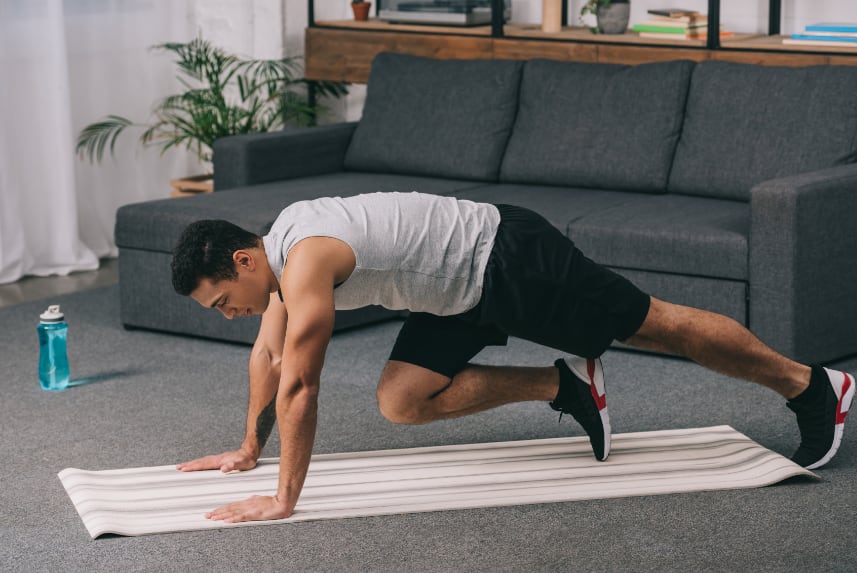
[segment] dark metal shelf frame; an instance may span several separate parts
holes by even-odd
[[[704,49],[708,50],[733,49],[723,47],[720,42],[720,16],[721,4],[720,0],[708,0],[708,25],[705,47],[687,46],[686,49]],[[491,0],[492,16],[490,38],[504,38],[504,0]],[[768,29],[768,35],[777,35],[781,34],[782,8],[782,0],[769,0]],[[315,0],[307,0],[308,12],[308,28],[316,27],[315,14]],[[567,27],[569,17],[567,0],[563,0],[562,7],[562,25]],[[663,48],[674,47],[661,44],[650,44],[642,43],[634,45]],[[380,2],[375,0],[374,11],[377,17]],[[599,43],[597,39],[593,39],[590,43]],[[758,51],[769,51],[761,47]],[[516,37],[516,39],[525,40],[525,38]],[[539,38],[543,41],[548,38]]]

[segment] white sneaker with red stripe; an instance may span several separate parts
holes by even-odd
[[[600,461],[606,460],[609,454],[611,439],[611,427],[607,406],[603,370],[600,359],[589,359],[577,357],[556,360],[554,364],[559,369],[560,386],[555,400],[550,403],[551,408],[561,412],[560,419],[564,413],[571,414],[587,433],[595,456]]]
[[[841,443],[844,430],[844,423],[855,394],[855,377],[850,374],[813,365],[810,387],[801,395],[786,404],[795,413],[801,436],[801,444],[792,457],[793,461],[809,469],[817,469],[828,463],[835,455]]]

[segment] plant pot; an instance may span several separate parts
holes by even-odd
[[[213,191],[213,176],[209,174],[170,180],[173,190],[169,196],[176,197],[190,196]]]
[[[612,3],[605,7],[599,7],[596,14],[597,20],[597,25],[600,33],[607,34],[623,34],[627,31],[628,27],[630,11],[630,3]]]
[[[354,19],[357,21],[367,21],[369,12],[371,7],[371,2],[352,2],[351,6],[354,14]]]

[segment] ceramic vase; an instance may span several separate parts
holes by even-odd
[[[630,9],[630,3],[612,3],[605,7],[599,7],[597,11],[597,23],[600,33],[607,34],[624,34],[628,28]]]

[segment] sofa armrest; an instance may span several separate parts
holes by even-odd
[[[854,353],[857,349],[857,181],[857,163],[760,183],[751,190],[751,223],[749,257],[750,291],[749,325],[758,336],[777,350],[804,362],[823,362]]]
[[[213,148],[214,178],[214,187],[216,191],[279,180],[337,172],[342,170],[346,151],[357,123],[350,122],[314,127],[294,129],[277,132],[231,136],[216,140]]]

